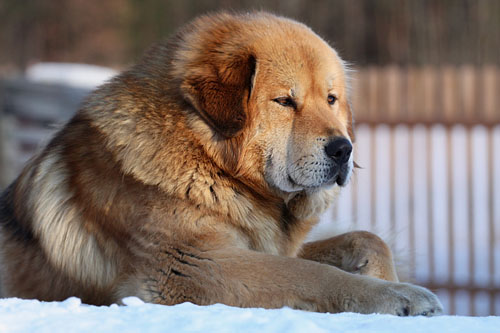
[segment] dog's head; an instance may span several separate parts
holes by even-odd
[[[175,70],[182,70],[176,76],[182,78],[180,85],[183,95],[211,131],[205,138],[209,147],[214,151],[213,155],[239,174],[257,174],[268,184],[284,192],[292,192],[317,189],[336,184],[343,186],[348,180],[353,167],[352,148],[353,137],[351,112],[348,98],[346,68],[343,62],[332,48],[309,29],[300,23],[266,14],[251,14],[242,16],[224,15],[199,19],[178,36],[180,47],[175,54],[173,62]]]

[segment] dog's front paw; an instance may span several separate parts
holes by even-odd
[[[403,307],[399,306],[396,314],[402,316],[417,316],[421,315],[426,316],[432,316],[441,315],[443,312],[443,308],[439,300],[435,294],[425,288],[407,283],[394,283],[390,288],[395,290],[404,296],[409,301],[407,306]]]
[[[373,279],[368,283],[369,287],[360,289],[360,294],[358,298],[348,298],[343,304],[347,311],[353,311],[363,313],[380,313],[391,314],[399,316],[434,316],[442,314],[443,308],[436,295],[427,289],[422,287],[406,283],[399,283],[387,282]]]

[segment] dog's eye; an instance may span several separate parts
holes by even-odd
[[[295,108],[296,106],[296,104],[294,100],[290,97],[281,97],[273,99],[273,101],[283,106],[287,107],[291,107]]]
[[[337,97],[333,95],[328,95],[328,96],[327,100],[330,105],[334,105],[337,99]]]

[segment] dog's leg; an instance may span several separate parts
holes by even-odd
[[[369,232],[363,231],[354,231],[324,240],[304,244],[299,257],[335,266],[347,272],[365,275],[390,281],[398,282],[398,278],[396,272],[391,251],[385,242],[377,236]]]
[[[169,246],[141,258],[134,269],[136,273],[129,277],[122,287],[119,296],[136,295],[147,301],[165,304],[175,304],[187,301],[202,305],[221,303],[233,306],[250,307],[278,308],[288,306],[293,308],[324,312],[336,312],[349,311],[363,313],[386,313],[398,315],[432,315],[441,313],[442,308],[435,295],[423,288],[407,284],[390,282],[365,276],[349,274],[335,267],[304,259],[276,256],[238,248],[229,248],[203,252],[189,247]]]

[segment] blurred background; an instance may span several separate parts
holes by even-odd
[[[391,243],[404,279],[424,285],[437,292],[449,314],[474,315],[500,315],[500,0],[289,0],[285,1],[215,0],[106,0],[0,0],[0,187],[5,187],[19,172],[26,160],[45,143],[53,132],[76,111],[83,97],[97,85],[134,62],[151,43],[167,37],[196,15],[222,9],[239,11],[266,10],[303,21],[331,43],[353,67],[353,101],[356,123],[356,160],[361,166],[338,201],[322,218],[310,239],[324,238],[343,230],[362,229],[374,231]]]

